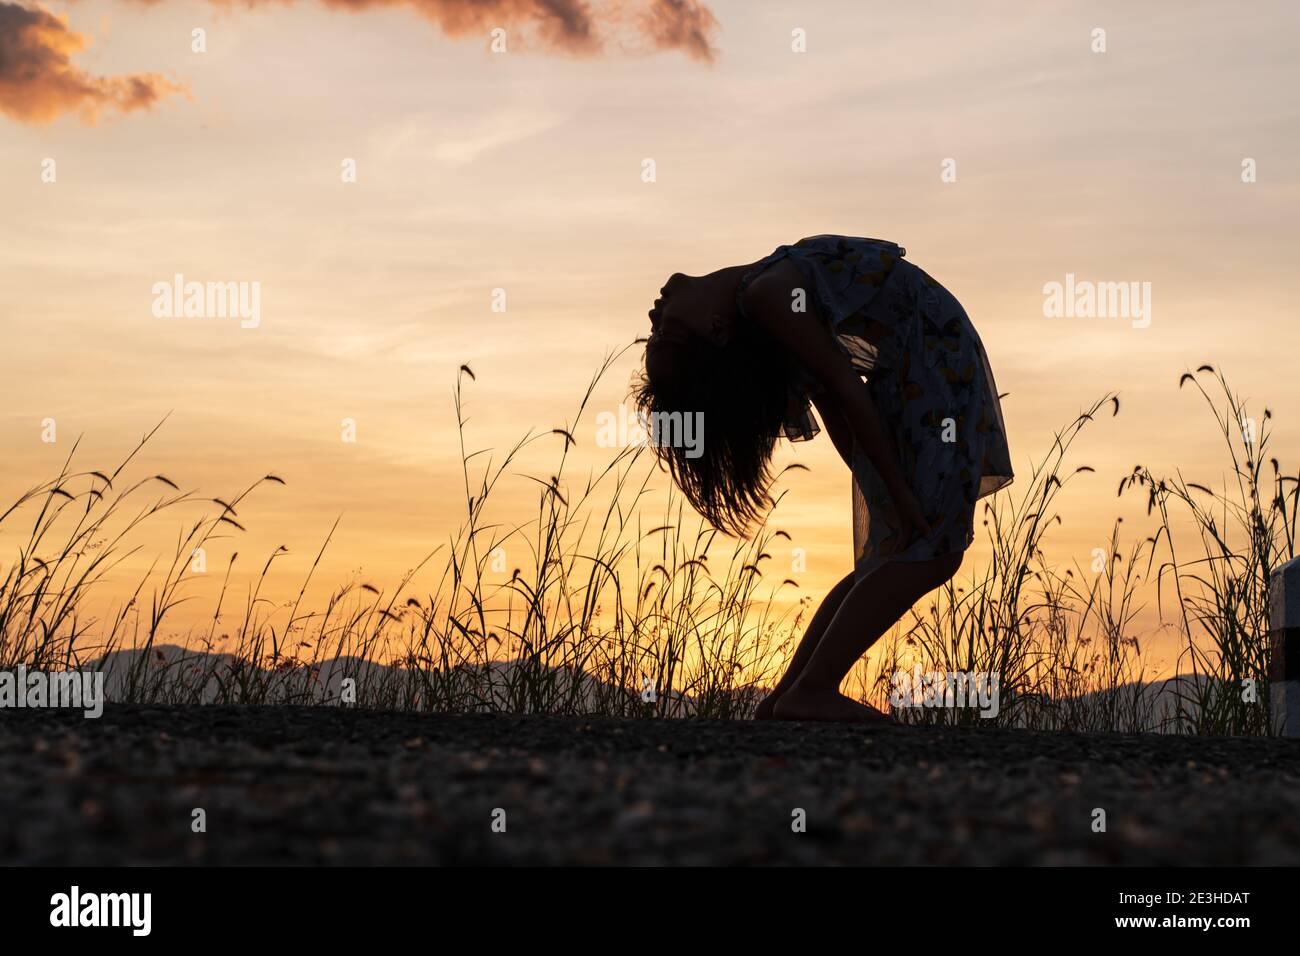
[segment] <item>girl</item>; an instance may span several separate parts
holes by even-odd
[[[779,247],[765,258],[698,277],[671,275],[649,313],[652,325],[635,401],[652,422],[663,413],[703,413],[703,448],[655,442],[654,449],[689,502],[716,529],[741,536],[769,507],[770,461],[777,437],[807,441],[820,431],[809,406],[814,405],[835,447],[852,473],[855,563],[816,611],[783,677],[755,713],[758,719],[868,721],[888,719],[881,712],[840,694],[837,688],[856,660],[921,597],[954,576],[971,541],[976,501],[1013,480],[1004,424],[992,373],[979,337],[958,301],[889,241],[824,234]]]

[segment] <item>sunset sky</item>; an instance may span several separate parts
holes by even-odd
[[[1108,390],[1120,392],[1123,412],[1086,432],[1074,461],[1098,469],[1068,489],[1050,557],[1085,565],[1123,515],[1129,539],[1151,531],[1138,498],[1116,499],[1118,481],[1136,462],[1217,486],[1226,462],[1207,409],[1177,378],[1203,362],[1220,366],[1257,411],[1274,410],[1274,450],[1293,472],[1299,446],[1296,305],[1300,292],[1300,111],[1294,55],[1300,9],[1294,3],[890,3],[798,2],[453,3],[424,0],[246,3],[0,0],[0,317],[3,321],[0,499],[6,502],[55,471],[79,435],[84,468],[110,466],[168,412],[141,469],[221,497],[272,471],[288,485],[262,489],[239,514],[249,534],[227,541],[258,566],[281,543],[285,592],[293,591],[333,520],[343,518],[319,576],[333,585],[353,574],[387,585],[455,530],[463,508],[452,392],[460,364],[474,369],[465,391],[472,447],[506,448],[528,431],[565,427],[601,358],[649,331],[646,311],[666,276],[751,261],[809,234],[840,233],[891,239],[961,299],[981,334],[997,377],[1018,474],[1047,451],[1052,431]],[[777,522],[809,554],[802,592],[817,597],[851,567],[849,479],[826,438],[779,451],[812,469],[792,479]],[[152,288],[180,272],[187,280],[261,283],[261,324],[243,329],[236,318],[156,318]],[[1044,284],[1078,279],[1151,283],[1152,321],[1044,317]],[[633,348],[607,376],[591,411],[616,409],[640,356]],[[577,477],[606,459],[590,417],[576,432]],[[548,437],[524,457],[517,471],[549,476],[561,445]],[[509,482],[502,515],[535,501],[535,484]],[[174,544],[182,517],[165,518],[147,553]],[[7,565],[19,525],[0,527]],[[356,420],[357,442],[341,441],[342,419]],[[506,53],[491,52],[493,28],[505,29]],[[42,442],[42,420],[56,420],[57,441]],[[493,289],[506,290],[506,312],[493,312]],[[791,51],[793,30],[806,32],[806,52]],[[1241,181],[1245,159],[1255,160],[1257,182]],[[206,52],[193,52],[194,29],[205,30]]]

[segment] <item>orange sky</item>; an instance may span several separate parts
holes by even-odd
[[[629,4],[617,20],[605,5],[565,31],[499,4],[509,50],[491,53],[491,17],[464,19],[453,2],[376,3],[354,14],[320,3],[229,5],[85,1],[45,6],[67,22],[1,48],[41,66],[29,82],[0,67],[0,319],[4,321],[1,497],[6,500],[51,474],[80,434],[84,467],[104,467],[170,411],[145,461],[180,484],[223,497],[269,470],[286,478],[241,509],[240,552],[261,557],[283,543],[284,589],[293,590],[335,516],[344,516],[319,578],[391,581],[453,531],[461,501],[451,392],[460,363],[475,369],[466,391],[474,441],[503,449],[529,429],[563,427],[601,357],[647,331],[646,310],[666,275],[749,261],[808,234],[835,232],[893,239],[962,300],[983,337],[999,382],[1017,471],[1045,453],[1052,431],[1107,390],[1123,394],[1123,413],[1088,433],[1075,460],[1098,470],[1067,493],[1052,557],[1085,565],[1118,514],[1145,530],[1138,501],[1116,501],[1117,481],[1136,462],[1217,485],[1224,465],[1207,411],[1176,382],[1186,368],[1213,361],[1250,398],[1275,410],[1275,451],[1299,447],[1294,366],[1300,173],[1295,4],[1158,3],[898,4],[709,2],[704,9]],[[792,481],[779,522],[809,554],[802,589],[816,596],[850,567],[849,480],[825,439],[780,451],[812,469]],[[1087,280],[1151,282],[1152,322],[1043,317],[1043,286],[1070,273]],[[154,317],[152,287],[175,276],[261,284],[261,322]],[[592,412],[617,408],[635,364],[630,351],[598,392]],[[607,458],[590,422],[578,435],[575,476]],[[518,469],[548,475],[559,444],[542,442]],[[502,515],[533,501],[535,485],[510,484]],[[179,517],[147,540],[153,550],[175,539]],[[35,4],[0,0],[6,24]],[[357,442],[341,442],[341,419],[357,421]],[[1257,161],[1258,182],[1242,183],[1244,158]],[[191,51],[193,29],[206,30],[207,53]],[[45,418],[57,421],[57,442],[40,440]],[[806,31],[807,52],[791,51],[792,30]],[[506,289],[506,312],[492,311],[492,289]],[[1090,50],[1096,27],[1106,29],[1106,53]],[[941,181],[944,160],[956,160],[956,182]],[[344,161],[356,160],[357,182],[342,182]],[[644,159],[655,160],[656,181],[642,181]],[[14,529],[0,529],[7,562]]]

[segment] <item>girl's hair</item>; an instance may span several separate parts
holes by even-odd
[[[703,338],[692,338],[688,344],[675,346],[668,366],[672,372],[652,378],[644,368],[634,386],[634,400],[648,427],[678,412],[681,420],[701,412],[700,447],[692,448],[680,441],[669,441],[673,431],[665,426],[650,434],[650,446],[691,505],[717,530],[744,537],[753,522],[763,517],[772,500],[768,496],[771,456],[788,411],[791,364],[788,357],[769,336],[751,323],[739,322],[729,343],[720,347]]]

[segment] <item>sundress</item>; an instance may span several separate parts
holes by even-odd
[[[861,579],[887,561],[922,561],[965,549],[973,542],[976,501],[1010,484],[1013,477],[1004,421],[991,367],[979,336],[958,300],[924,271],[904,259],[906,250],[889,241],[821,234],[779,247],[744,275],[736,298],[767,267],[788,256],[798,266],[807,284],[808,320],[824,320],[855,371],[865,377],[884,431],[892,439],[903,476],[917,496],[932,533],[914,538],[903,530],[887,487],[855,440],[851,468],[856,579]],[[790,386],[791,410],[782,430],[791,441],[809,440],[821,431],[810,409],[811,396],[823,387],[797,363]]]

